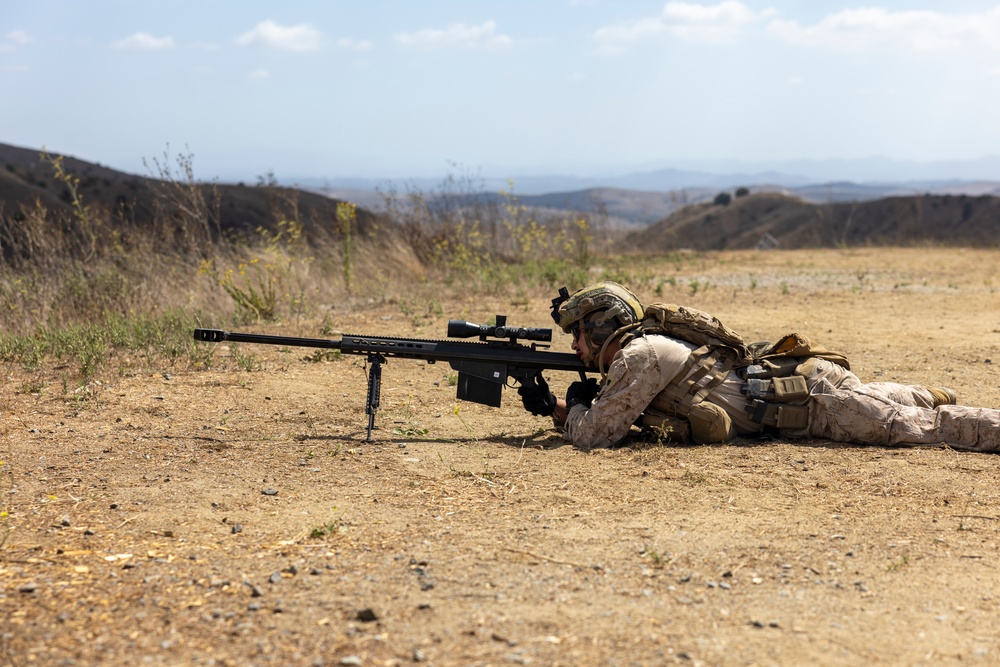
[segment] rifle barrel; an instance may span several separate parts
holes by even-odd
[[[230,332],[214,329],[200,329],[194,329],[194,338],[199,341],[210,342],[226,342],[224,341],[307,347],[311,347],[331,349],[340,349],[342,341],[336,340],[319,339],[283,336]]]
[[[346,354],[362,354],[379,353],[389,357],[418,359],[431,362],[442,361],[450,362],[455,361],[501,362],[517,367],[583,372],[587,370],[585,365],[575,354],[534,349],[528,346],[501,341],[476,342],[402,338],[345,334],[338,340],[320,339],[230,332],[214,329],[194,329],[195,340],[210,342],[241,342],[330,349],[337,349]]]

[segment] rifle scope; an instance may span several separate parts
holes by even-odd
[[[468,321],[456,320],[448,320],[447,337],[456,338],[469,338],[477,336],[482,340],[488,338],[508,339],[513,342],[519,339],[535,341],[550,342],[552,338],[552,330],[547,328],[523,328],[507,326],[505,316],[497,316],[497,325],[480,325]]]

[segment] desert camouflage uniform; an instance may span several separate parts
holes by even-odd
[[[842,442],[887,446],[946,443],[954,448],[981,451],[1000,451],[1000,411],[951,405],[933,408],[934,402],[930,391],[924,387],[889,383],[862,383],[852,372],[826,360],[814,358],[799,366],[798,372],[805,376],[810,395],[806,402],[809,407],[808,427],[800,430],[783,430],[779,434],[790,437],[816,437]],[[660,335],[635,338],[619,352],[608,369],[607,380],[590,408],[575,405],[568,414],[565,429],[566,438],[581,449],[612,446],[622,440],[647,406],[681,370],[695,345]],[[749,419],[744,410],[747,401],[740,391],[743,382],[733,371],[705,400],[724,408],[739,435],[759,434],[764,428]]]

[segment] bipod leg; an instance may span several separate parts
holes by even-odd
[[[367,440],[369,443],[372,439],[372,431],[374,427],[375,415],[380,407],[380,398],[382,366],[387,359],[380,353],[370,353],[367,357],[367,361],[370,366],[368,374],[368,385],[366,405],[366,414],[368,415]]]

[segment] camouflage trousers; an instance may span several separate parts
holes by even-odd
[[[810,392],[808,429],[804,432],[787,434],[828,439],[836,441],[884,446],[946,444],[957,449],[988,452],[1000,451],[1000,410],[951,405],[933,406],[933,398],[927,389],[920,386],[891,383],[862,383],[854,374],[835,364],[821,359],[811,359],[799,366],[799,372],[804,375]]]

